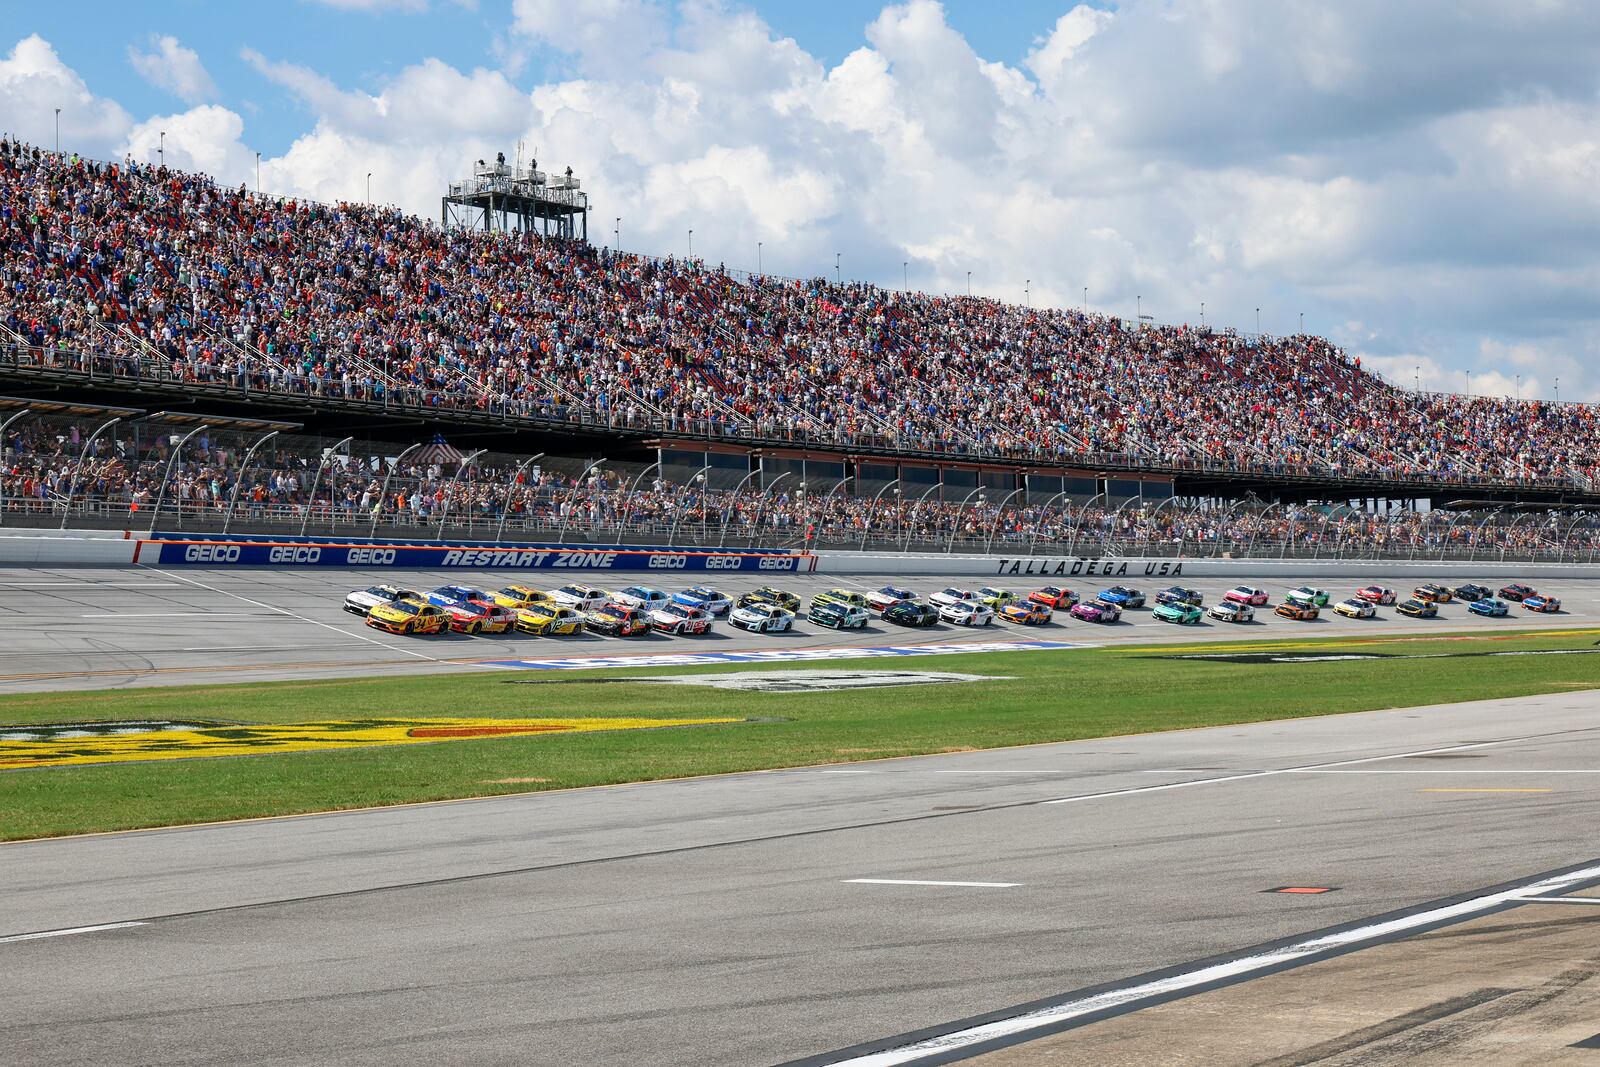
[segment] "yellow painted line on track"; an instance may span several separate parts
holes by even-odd
[[[1211,652],[1229,651],[1234,652],[1271,651],[1308,648],[1333,649],[1412,644],[1422,642],[1495,641],[1519,640],[1530,638],[1551,638],[1600,636],[1600,628],[1575,629],[1538,629],[1489,634],[1466,634],[1458,632],[1379,635],[1341,639],[1329,639],[1312,636],[1256,640],[1244,639],[1190,645],[1186,644],[1133,643],[1102,646],[1110,651]]]
[[[1425,793],[1455,793],[1526,794],[1549,793],[1554,790],[1547,788],[1426,788],[1419,791]]]

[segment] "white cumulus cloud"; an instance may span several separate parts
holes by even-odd
[[[169,35],[152,35],[148,43],[150,51],[140,51],[138,47],[130,45],[127,51],[130,64],[147,82],[170,93],[187,104],[196,104],[215,98],[217,94],[215,83],[203,64],[197,52],[182,45],[176,37]]]

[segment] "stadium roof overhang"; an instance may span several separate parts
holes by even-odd
[[[259,418],[222,415],[210,415],[181,411],[159,411],[144,416],[143,422],[157,422],[185,428],[192,428],[197,426],[233,429],[247,431],[268,431],[291,432],[303,429],[304,423]]]
[[[89,418],[129,418],[143,414],[143,409],[92,404],[70,401],[0,396],[0,411],[28,410],[42,414]]]

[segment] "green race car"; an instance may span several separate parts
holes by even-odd
[[[1152,617],[1158,621],[1182,625],[1198,625],[1203,617],[1201,607],[1182,602],[1170,602],[1158,605],[1152,612]]]
[[[836,588],[814,596],[809,603],[809,609],[814,610],[821,606],[830,604],[846,607],[866,608],[868,603],[866,594],[861,592]]]
[[[978,590],[978,600],[997,611],[1003,606],[1017,600],[1016,594],[1008,590],[991,587],[983,587]]]
[[[1285,599],[1293,603],[1306,604],[1317,607],[1326,607],[1330,600],[1330,594],[1324,590],[1308,586],[1302,586],[1291,590],[1285,595]]]

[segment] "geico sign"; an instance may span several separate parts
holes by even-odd
[[[796,570],[796,557],[764,557],[759,560],[758,569],[763,570]]]
[[[321,551],[320,547],[295,546],[275,546],[269,549],[269,563],[275,564],[316,563],[320,558]]]
[[[395,562],[396,556],[395,550],[391,548],[353,548],[348,550],[346,562],[350,565],[391,565]]]
[[[705,557],[705,570],[739,570],[742,566],[742,558],[737,556],[714,555]]]
[[[186,562],[215,563],[226,563],[237,562],[240,557],[240,547],[236,545],[191,545],[186,547],[184,557]]]
[[[687,555],[652,554],[649,558],[649,569],[682,569],[687,567]]]

